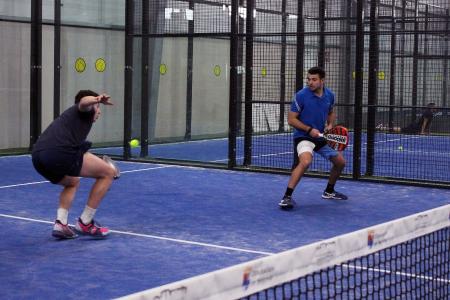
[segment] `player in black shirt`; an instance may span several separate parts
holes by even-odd
[[[411,123],[405,127],[393,127],[385,126],[382,124],[377,125],[376,128],[377,130],[408,134],[415,134],[426,135],[430,134],[431,124],[433,120],[434,114],[436,110],[436,106],[435,103],[428,103],[426,107],[422,113],[419,119]]]
[[[401,128],[401,132],[403,133],[412,134],[420,134],[422,135],[426,134],[430,134],[430,129],[433,118],[433,114],[435,110],[435,103],[429,103],[426,108],[417,122],[414,122],[410,124],[406,127],[405,128]]]
[[[57,217],[54,225],[52,235],[57,238],[74,238],[78,236],[68,224],[68,213],[80,182],[80,177],[96,178],[91,190],[84,210],[77,222],[75,229],[78,233],[99,237],[106,237],[109,233],[109,229],[101,226],[94,220],[95,212],[118,172],[116,168],[88,151],[91,145],[86,139],[94,122],[98,119],[101,113],[100,104],[107,105],[113,105],[108,95],[104,94],[100,95],[90,90],[80,90],[75,98],[75,104],[66,110],[56,119],[50,125],[41,135],[33,147],[32,156],[33,165],[38,172],[52,183],[62,185],[63,189],[60,195]]]

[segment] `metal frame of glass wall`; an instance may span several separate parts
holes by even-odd
[[[300,89],[303,84],[305,71],[311,64],[323,66],[332,79],[334,70],[329,56],[341,57],[339,74],[345,74],[345,79],[339,82],[338,95],[342,100],[337,105],[342,120],[353,132],[351,167],[344,176],[349,178],[442,187],[448,188],[450,181],[429,179],[425,175],[406,177],[391,175],[384,176],[377,173],[377,164],[389,164],[389,158],[381,162],[376,153],[377,124],[381,119],[393,130],[391,124],[414,120],[429,100],[428,93],[438,99],[439,116],[435,122],[440,122],[436,135],[444,136],[450,133],[444,123],[449,114],[449,55],[450,8],[438,7],[443,1],[393,0],[339,1],[338,10],[331,1],[285,0],[262,3],[256,0],[230,0],[226,1],[188,0],[169,1],[193,11],[200,5],[229,11],[229,23],[225,30],[198,31],[195,19],[187,20],[184,30],[159,29],[154,10],[163,11],[167,6],[167,1],[124,0],[125,24],[123,28],[108,28],[61,24],[61,0],[55,0],[54,23],[46,24],[42,22],[42,1],[31,1],[30,102],[30,149],[42,130],[42,24],[54,25],[54,118],[60,114],[60,73],[61,27],[70,26],[124,31],[124,70],[123,153],[117,157],[122,159],[206,166],[244,170],[289,173],[291,168],[270,160],[264,165],[258,165],[253,156],[259,146],[256,138],[265,132],[255,131],[255,120],[261,112],[275,111],[277,127],[273,132],[289,135],[290,131],[286,126],[286,117],[293,91]],[[139,76],[141,83],[152,82],[154,63],[149,57],[152,52],[152,41],[159,38],[183,38],[186,42],[185,130],[182,138],[187,141],[193,140],[193,75],[195,70],[193,60],[196,42],[203,37],[229,42],[228,131],[228,161],[224,164],[193,160],[165,159],[150,156],[152,141],[148,125],[152,109],[151,85],[143,84],[136,90],[135,78]],[[269,63],[277,64],[276,80],[272,83],[277,87],[276,96],[261,96],[261,66]],[[133,156],[129,142],[134,136],[132,120],[137,97],[139,99],[141,151],[139,157]],[[328,165],[318,165],[307,175],[326,176]],[[280,53],[279,57],[265,60],[264,55],[273,47]],[[428,71],[438,63],[442,71],[438,75]],[[277,20],[276,30],[270,30],[270,20]],[[411,162],[406,161],[399,167],[407,167]],[[439,79],[430,83],[429,75]],[[258,111],[257,106],[271,109]],[[137,62],[137,50],[141,54]],[[140,46],[136,48],[136,39]],[[436,90],[440,95],[432,94]]]

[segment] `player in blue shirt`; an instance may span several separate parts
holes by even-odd
[[[334,110],[335,97],[331,90],[325,87],[324,83],[325,79],[325,71],[318,67],[314,67],[308,70],[307,79],[307,87],[297,92],[292,102],[290,110],[288,114],[288,122],[294,129],[294,148],[296,158],[288,185],[284,196],[279,203],[280,208],[285,209],[291,209],[295,206],[295,202],[292,198],[292,194],[299,181],[312,162],[314,152],[331,161],[333,165],[331,169],[328,184],[322,195],[324,199],[346,200],[347,196],[334,190],[335,184],[345,166],[345,160],[341,153],[329,147],[324,138],[319,137],[319,134],[329,130],[333,127],[336,117]]]

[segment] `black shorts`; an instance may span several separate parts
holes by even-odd
[[[85,151],[82,150],[78,151],[67,151],[56,149],[49,149],[32,153],[32,161],[35,168],[40,174],[54,184],[59,183],[66,175],[71,176],[78,177],[80,173],[83,162],[83,158]]]

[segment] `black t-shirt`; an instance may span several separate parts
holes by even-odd
[[[86,147],[86,139],[91,129],[93,122],[94,110],[83,112],[79,111],[77,103],[62,113],[59,117],[52,122],[46,130],[42,133],[33,147],[33,152],[35,152],[50,149],[63,149],[68,152],[78,152],[82,147]]]
[[[433,112],[429,109],[428,109],[424,111],[420,119],[419,118],[418,126],[418,130],[420,131],[425,121],[426,118],[428,121],[424,129],[426,131],[428,131],[431,125],[431,122],[433,118]]]

